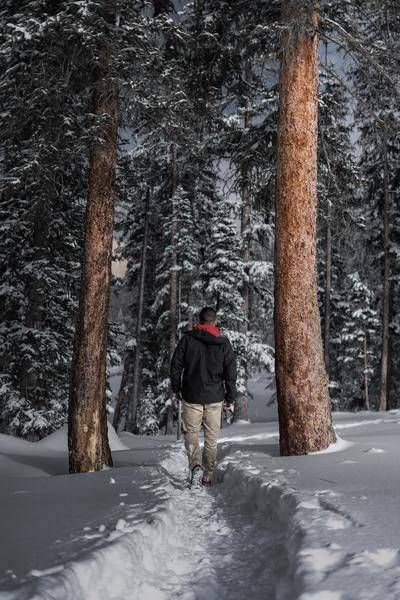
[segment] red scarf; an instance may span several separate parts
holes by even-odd
[[[205,331],[216,337],[218,337],[222,334],[220,334],[220,330],[218,326],[206,324],[198,324],[200,325],[196,325],[193,329],[203,331]]]

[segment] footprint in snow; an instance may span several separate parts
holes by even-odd
[[[380,448],[376,448],[372,447],[364,451],[364,453],[372,454],[385,453],[386,453],[386,451]]]
[[[376,566],[382,568],[390,568],[400,566],[400,558],[399,549],[391,548],[380,548],[374,551],[370,551],[366,550],[360,553],[354,555],[350,562],[359,566],[370,568],[372,563]]]
[[[325,574],[334,570],[344,565],[347,559],[347,554],[341,549],[330,546],[331,547],[325,547],[307,548],[299,552],[300,562],[305,573],[309,573],[315,575],[317,579],[322,580]]]

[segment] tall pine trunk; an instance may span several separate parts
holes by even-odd
[[[146,194],[144,230],[141,263],[137,321],[136,336],[136,345],[134,353],[133,376],[132,395],[129,403],[128,418],[128,430],[134,432],[136,428],[136,423],[140,374],[140,368],[142,348],[142,333],[143,319],[146,277],[147,255],[149,231],[150,194],[149,187]]]
[[[128,402],[129,402],[129,395],[132,389],[132,380],[134,357],[134,349],[128,348],[125,353],[124,363],[122,376],[113,418],[113,426],[117,432],[124,428],[126,422]]]
[[[383,241],[384,263],[383,286],[383,310],[382,325],[383,329],[382,340],[381,365],[380,397],[379,400],[379,411],[385,411],[388,409],[389,397],[389,388],[388,384],[389,380],[389,342],[390,302],[390,243],[389,220],[390,205],[389,204],[389,181],[388,168],[387,145],[386,134],[383,141],[383,161],[384,177],[383,181],[384,193],[384,222]]]
[[[331,312],[331,298],[332,276],[332,244],[331,221],[331,204],[328,197],[326,220],[326,244],[325,248],[326,266],[325,296],[324,309],[324,356],[326,372],[329,374],[329,352],[330,334]]]
[[[68,435],[70,472],[84,472],[101,470],[104,465],[113,465],[107,432],[106,393],[106,362],[113,226],[117,145],[117,92],[112,76],[112,55],[110,42],[103,38],[99,44],[99,56],[95,74],[95,86],[93,100],[93,113],[105,119],[100,129],[104,142],[94,144],[90,156],[89,181],[86,214],[84,251],[78,317],[75,335],[70,387]],[[115,2],[104,0],[100,10],[107,27],[113,25],[115,20]]]
[[[171,360],[176,346],[177,338],[177,322],[178,300],[178,275],[177,252],[177,225],[175,201],[175,195],[177,187],[176,147],[173,142],[171,145],[171,234],[171,247],[172,251],[171,256],[170,285],[170,360]],[[171,434],[173,429],[173,406],[171,397],[171,402],[167,407],[166,430],[166,434]]]
[[[244,320],[241,325],[240,330],[242,334],[246,335],[248,330],[249,322],[249,310],[250,288],[248,281],[246,279],[248,276],[248,269],[251,256],[250,243],[251,213],[252,206],[249,177],[249,171],[246,157],[244,157],[241,166],[241,199],[242,201],[241,214],[242,259],[245,272],[245,276],[242,285],[242,307]],[[244,395],[240,395],[235,403],[234,414],[234,421],[243,420],[248,420],[247,380],[246,383],[246,390]],[[250,118],[248,112],[250,105],[247,88],[243,99],[244,113],[244,128],[246,131],[250,124]],[[244,78],[244,82],[250,82],[251,74],[250,64],[247,62],[245,67]]]
[[[320,318],[317,299],[316,255],[317,113],[318,75],[318,37],[316,33],[318,13],[314,2],[309,1],[300,3],[295,0],[282,0],[282,15],[286,29],[283,35],[281,53],[280,94],[277,161],[275,273],[275,321],[276,373],[281,455],[298,455],[323,449],[336,440],[331,421],[330,402],[323,353]]]

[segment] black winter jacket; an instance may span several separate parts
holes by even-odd
[[[189,403],[202,404],[216,403],[225,400],[229,402],[234,402],[236,398],[236,358],[228,338],[221,336],[217,337],[205,331],[199,330],[194,330],[185,333],[179,342],[172,357],[170,374],[172,391],[176,393],[180,392],[184,400]]]

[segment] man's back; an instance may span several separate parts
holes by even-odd
[[[226,337],[219,335],[219,329],[199,326],[184,334],[176,349],[171,364],[171,382],[172,390],[176,393],[180,392],[187,403],[211,404],[227,400],[234,403],[236,392],[236,360],[230,342]]]
[[[236,359],[229,340],[221,335],[217,322],[217,312],[211,307],[204,307],[199,314],[200,323],[182,337],[174,353],[171,363],[171,387],[179,401],[183,400],[182,427],[185,437],[185,444],[189,461],[191,486],[201,480],[201,484],[208,487],[213,484],[213,475],[217,452],[217,439],[221,424],[221,413],[224,400],[230,404],[235,401],[236,389]],[[204,428],[204,451],[200,448],[198,435],[202,424]]]

